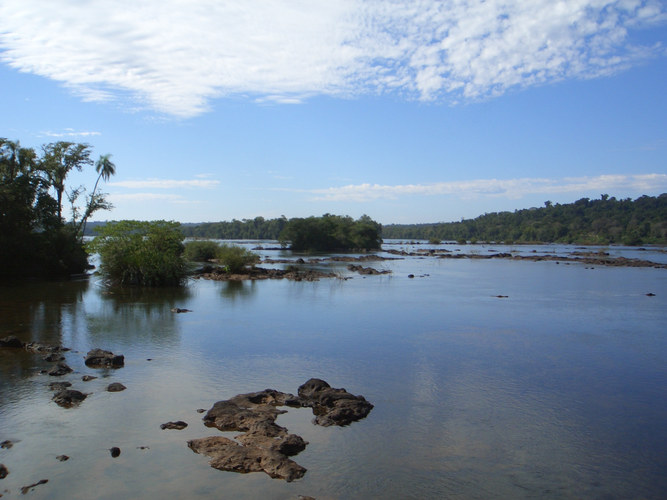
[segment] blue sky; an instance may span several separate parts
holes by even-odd
[[[385,224],[460,220],[489,212],[540,206],[547,200],[564,203],[605,193],[621,198],[667,193],[667,3],[653,0],[523,0],[374,1],[340,0],[242,1],[116,0],[80,1],[4,0],[0,6],[0,135],[33,147],[60,140],[89,143],[96,157],[110,152],[118,172],[103,187],[115,209],[97,215],[96,219],[163,219],[190,222],[285,216],[289,218],[332,213],[357,217],[365,213]],[[94,185],[96,175],[93,168],[70,176],[70,187]]]

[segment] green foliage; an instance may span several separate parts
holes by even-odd
[[[448,223],[408,225],[388,225],[383,227],[382,236],[386,238],[417,239],[435,238],[451,241],[546,242],[588,244],[602,244],[621,243],[629,245],[654,244],[667,244],[667,193],[657,197],[643,196],[633,201],[629,198],[620,200],[603,194],[599,200],[581,199],[571,204],[555,204],[546,200],[544,208],[534,208],[509,212],[490,213],[470,220]]]
[[[234,245],[222,245],[217,248],[216,257],[219,263],[224,266],[231,273],[239,273],[245,270],[249,266],[254,266],[259,260],[259,255],[245,248]]]
[[[321,217],[298,218],[290,219],[280,235],[279,239],[284,246],[289,243],[292,250],[301,251],[368,250],[379,249],[382,241],[380,237],[381,226],[369,217],[364,215],[356,221],[349,217],[326,214]]]
[[[198,262],[204,262],[216,258],[219,246],[215,241],[200,240],[198,241],[190,241],[185,243],[184,256],[186,260]]]
[[[185,264],[182,256],[184,248],[182,242],[183,237],[179,229],[179,222],[155,221],[150,222],[126,220],[117,222],[111,222],[98,228],[99,235],[88,245],[90,251],[99,253],[101,261],[100,271],[113,283],[123,285],[160,286],[180,285],[185,277]]]
[[[87,146],[70,144],[66,147],[59,143],[44,146],[44,155],[40,158],[32,148],[22,148],[19,142],[0,138],[0,233],[2,240],[0,247],[0,262],[4,263],[0,270],[0,277],[36,276],[43,277],[63,277],[84,271],[88,263],[86,254],[75,224],[65,224],[61,217],[61,204],[67,171],[85,164]],[[55,162],[56,151],[60,151],[61,163]],[[50,192],[55,192],[57,198],[52,197]],[[59,173],[56,180],[55,174],[57,169]]]
[[[270,239],[277,240],[281,232],[287,223],[287,219],[284,217],[273,219],[265,219],[262,217],[258,217],[251,219],[236,220],[211,223],[193,224],[184,224],[182,227],[183,234],[187,237],[197,237],[215,239]]]

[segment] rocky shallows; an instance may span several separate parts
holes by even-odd
[[[365,418],[374,406],[362,396],[356,396],[343,389],[334,389],[324,380],[312,378],[298,388],[298,396],[270,389],[254,393],[240,394],[228,400],[216,402],[203,418],[206,427],[214,427],[222,431],[238,431],[243,433],[235,437],[236,441],[220,436],[213,436],[188,441],[188,445],[193,451],[210,457],[210,465],[219,470],[239,472],[264,472],[272,477],[290,481],[301,478],[306,473],[306,469],[289,458],[296,455],[305,449],[308,443],[299,436],[288,432],[286,428],[276,424],[276,418],[287,411],[278,407],[311,407],[315,416],[314,423],[323,426],[337,425],[343,426]]]

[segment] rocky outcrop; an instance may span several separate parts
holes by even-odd
[[[391,270],[379,270],[369,267],[364,267],[360,265],[348,264],[347,269],[351,271],[356,272],[362,275],[375,275],[388,274],[392,272]]]
[[[317,281],[321,278],[335,278],[337,274],[305,269],[296,269],[292,268],[286,269],[268,269],[256,267],[257,268],[248,269],[242,273],[227,273],[223,268],[206,269],[206,271],[199,274],[195,277],[220,281],[235,281],[252,280],[275,279],[286,279],[294,281]]]
[[[212,467],[220,470],[245,473],[250,472],[266,472],[270,477],[283,479],[289,482],[302,477],[307,470],[283,454],[260,448],[255,446],[241,445],[227,438],[220,436],[214,436],[188,441],[188,446],[196,453],[203,454],[211,458],[209,463]]]
[[[302,452],[309,443],[276,423],[277,417],[287,411],[277,408],[281,406],[310,407],[316,416],[314,423],[324,426],[335,425],[346,425],[366,417],[373,407],[365,398],[348,393],[345,389],[333,389],[325,380],[311,379],[298,388],[298,396],[270,389],[254,393],[240,394],[228,400],[216,402],[203,418],[204,424],[222,431],[239,431],[244,432],[236,437],[237,442],[220,436],[191,440],[187,444],[193,451],[210,456],[210,466],[221,470],[240,472],[262,471],[273,477],[290,481],[303,477],[307,469],[288,458]]]
[[[116,355],[111,352],[100,349],[93,349],[87,353],[85,360],[86,365],[93,368],[119,368],[124,366],[124,355]]]

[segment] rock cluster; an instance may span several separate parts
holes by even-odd
[[[208,437],[188,441],[188,445],[193,451],[210,456],[210,466],[221,470],[240,472],[265,472],[271,477],[284,479],[288,482],[302,477],[307,470],[289,458],[303,451],[308,443],[299,436],[289,433],[287,429],[276,424],[276,418],[287,410],[277,409],[281,406],[310,407],[316,416],[314,423],[324,426],[336,425],[343,426],[366,417],[374,406],[362,396],[355,396],[342,389],[332,388],[325,380],[311,379],[298,388],[298,396],[269,389],[258,392],[238,395],[228,400],[216,402],[203,418],[205,425],[224,431],[240,431],[244,433],[236,437],[237,442],[221,436]]]
[[[124,355],[115,355],[111,352],[100,349],[93,349],[88,352],[85,359],[85,364],[90,367],[95,368],[119,368],[124,366]]]

